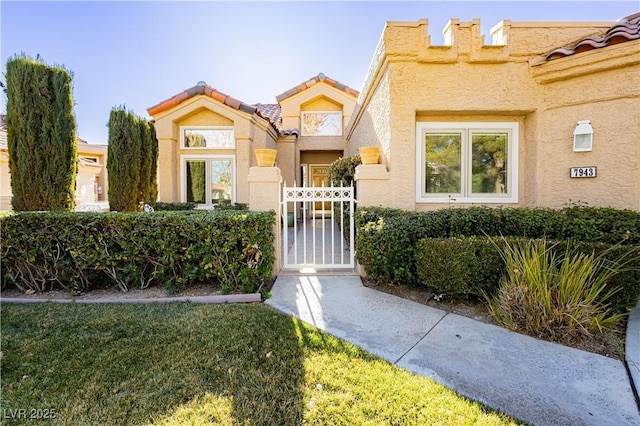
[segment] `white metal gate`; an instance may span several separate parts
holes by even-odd
[[[308,268],[319,269],[354,268],[354,187],[288,187],[284,185],[282,207],[284,228],[283,233],[283,269],[303,269]]]

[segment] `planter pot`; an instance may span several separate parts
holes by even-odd
[[[367,146],[365,147],[359,147],[359,151],[361,158],[363,164],[378,164],[379,159],[380,155],[380,146]]]
[[[274,165],[277,154],[277,149],[255,149],[254,152],[257,162],[258,166],[263,167],[273,167]]]

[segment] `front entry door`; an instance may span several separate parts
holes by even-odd
[[[311,165],[310,168],[311,186],[316,187],[328,187],[328,165]],[[314,204],[314,210],[330,210],[330,203],[328,202],[323,203],[323,202],[316,201]]]

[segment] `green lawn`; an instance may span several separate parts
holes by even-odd
[[[121,425],[126,424],[198,425],[215,424],[286,425],[309,424],[332,425],[418,425],[515,424],[514,420],[466,399],[426,378],[415,376],[349,344],[263,305],[202,305],[177,303],[156,305],[71,305],[57,304],[23,305],[1,304],[1,373],[3,421],[7,424]],[[55,420],[32,422],[11,420],[18,409],[26,409],[26,415],[43,416],[55,412]]]

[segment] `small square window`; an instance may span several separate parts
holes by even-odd
[[[302,112],[302,136],[342,136],[342,112]]]
[[[235,140],[233,128],[219,127],[186,127],[182,129],[182,147],[189,149],[235,149]]]

